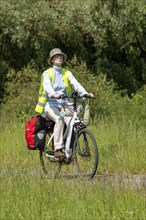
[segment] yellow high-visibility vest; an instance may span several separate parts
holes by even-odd
[[[48,94],[44,91],[43,86],[43,73],[41,77],[41,82],[39,91],[39,95],[38,102],[36,106],[35,111],[36,112],[40,114],[42,114],[44,110],[44,108],[48,98],[47,95]],[[66,93],[67,93],[71,92],[72,88],[69,82],[68,75],[68,70],[64,68],[62,68],[62,73],[64,81],[66,88]],[[53,68],[50,68],[46,70],[48,72],[51,82],[52,85],[54,82],[54,77]]]

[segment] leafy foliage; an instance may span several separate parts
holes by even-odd
[[[0,96],[1,102],[12,102],[11,93],[16,85],[21,100],[22,93],[27,94],[24,87],[19,88],[22,83],[16,76],[20,74],[25,81],[29,75],[23,75],[26,67],[26,73],[32,66],[34,74],[30,75],[39,79],[39,73],[43,71],[47,66],[47,61],[49,52],[52,48],[57,47],[61,48],[68,56],[68,64],[73,72],[82,74],[77,76],[81,83],[96,95],[98,100],[91,104],[95,109],[95,104],[97,111],[105,114],[111,111],[112,107],[110,103],[113,100],[120,99],[120,95],[112,91],[121,90],[122,95],[128,94],[130,96],[141,88],[146,82],[146,18],[146,7],[143,0],[124,1],[118,0],[114,1],[100,0],[86,0],[83,2],[68,0],[40,0],[26,0],[22,1],[10,0],[0,0],[0,48],[2,52],[0,56],[1,76],[1,91]],[[22,105],[26,112],[30,111],[31,107],[29,105],[28,110]],[[33,90],[32,96],[34,94],[33,101],[37,96]],[[9,75],[15,75],[15,77],[10,79]],[[14,78],[19,82],[15,84]],[[75,62],[75,57],[79,60]],[[23,99],[29,101],[24,96]]]
[[[146,87],[142,88],[137,94],[133,94],[131,99],[127,96],[122,97],[118,91],[113,92],[115,85],[114,81],[108,81],[105,75],[101,74],[97,76],[92,74],[86,67],[86,63],[78,60],[74,57],[71,61],[67,63],[66,68],[70,69],[78,81],[83,85],[87,92],[91,92],[95,95],[96,99],[90,102],[90,110],[92,119],[103,119],[107,116],[112,119],[117,118],[117,121],[125,117],[126,114],[130,121],[130,119],[138,118],[139,122],[143,121],[146,115],[145,109],[146,97]],[[30,66],[28,66],[21,70],[17,72],[13,69],[8,72],[7,77],[7,82],[5,85],[5,92],[4,103],[1,109],[1,114],[6,121],[9,117],[11,118],[16,117],[22,120],[35,114],[34,110],[37,103],[38,94],[40,82],[40,78],[41,72],[38,76],[38,72]]]
[[[37,102],[39,86],[40,82],[40,78],[38,78],[38,73],[33,69],[29,66],[28,66],[22,70],[17,72],[14,70],[10,70],[7,75],[7,82],[5,85],[5,95],[6,93],[4,100],[6,104],[2,104],[2,114],[3,118],[14,117],[16,116],[20,118],[25,115],[29,114],[30,115],[34,114],[34,109]]]

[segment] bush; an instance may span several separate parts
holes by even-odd
[[[146,87],[144,87],[130,98],[127,96],[122,97],[119,91],[114,90],[116,85],[112,80],[108,81],[105,74],[100,73],[97,77],[96,72],[94,76],[89,70],[88,70],[85,63],[81,61],[81,62],[74,57],[71,62],[67,63],[66,67],[71,71],[76,78],[84,87],[88,92],[92,92],[95,96],[96,100],[90,101],[90,110],[92,119],[102,119],[109,116],[110,120],[117,118],[119,120],[126,116],[126,118],[133,119],[143,120],[146,115],[145,109],[146,97]],[[13,70],[10,70],[7,75],[7,81],[5,85],[5,94],[4,103],[2,104],[1,113],[3,120],[8,118],[18,118],[22,120],[35,114],[34,110],[37,102],[39,88],[40,82],[40,74],[35,69],[28,65],[27,67],[17,72]]]
[[[7,81],[5,85],[5,95],[4,102],[2,105],[2,109],[1,111],[3,118],[19,117],[20,118],[26,115],[33,115],[34,113],[34,109],[37,102],[40,79],[39,74],[36,72],[37,71],[29,66],[27,66],[27,67],[17,72],[16,71],[11,69],[8,73],[7,76]]]

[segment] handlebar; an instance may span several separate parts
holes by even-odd
[[[82,98],[83,99],[84,98],[95,99],[95,98],[87,94],[86,94],[82,96],[80,96],[77,92],[73,92],[73,93],[65,95],[63,94],[64,95],[59,95],[61,96],[55,99],[64,99],[68,98],[73,99],[73,105],[75,112],[77,109],[77,99]]]
[[[60,96],[60,99],[70,98],[75,100],[76,99],[82,98],[95,99],[95,97],[91,97],[90,95],[86,94],[82,96],[81,96],[76,92],[71,93],[73,94],[64,95],[64,94]]]

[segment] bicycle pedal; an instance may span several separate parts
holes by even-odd
[[[61,160],[59,158],[55,158],[53,155],[45,154],[46,157],[52,162],[59,162]]]
[[[54,156],[54,151],[52,150],[47,150],[46,152],[45,150],[45,155],[48,156]]]

